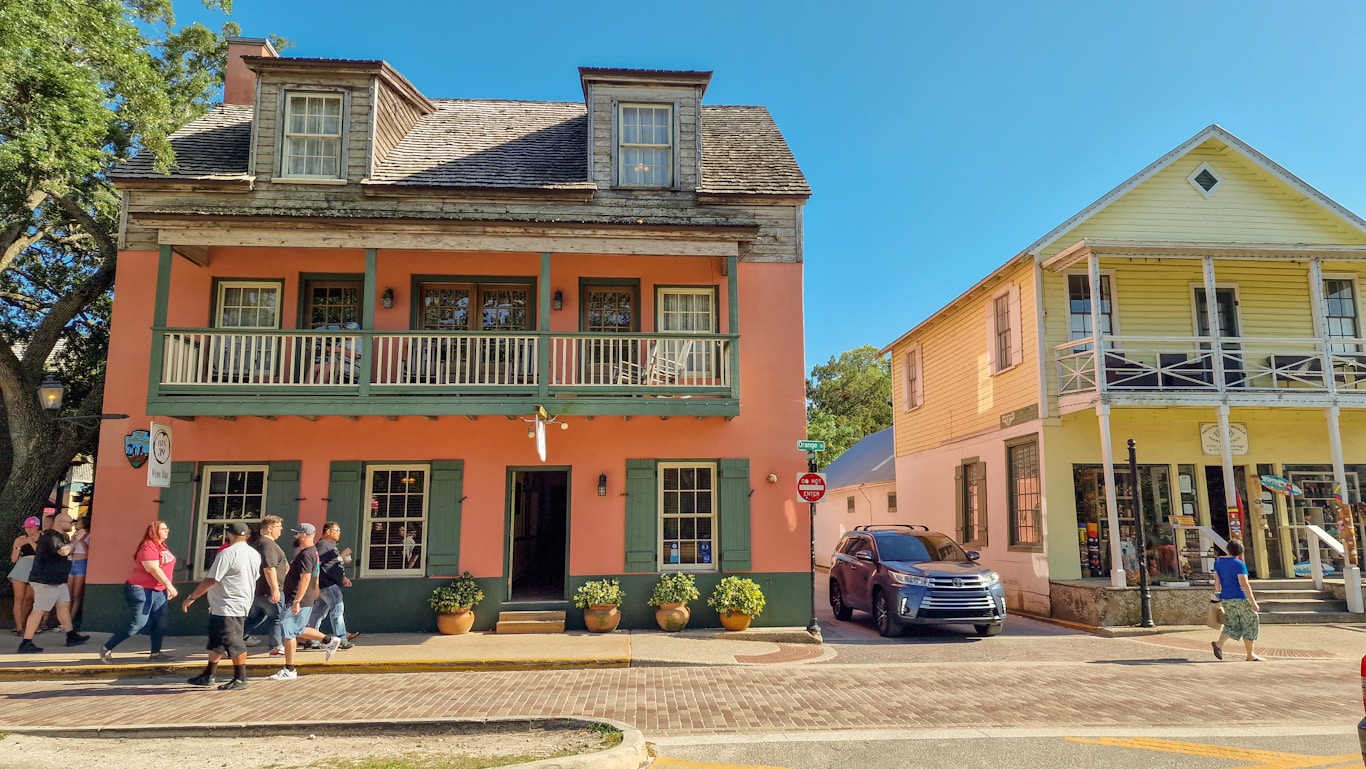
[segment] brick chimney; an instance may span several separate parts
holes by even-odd
[[[242,60],[242,56],[257,56],[278,57],[279,55],[268,40],[260,38],[230,37],[226,39],[228,46],[223,102],[227,104],[250,105],[254,103],[256,76]]]

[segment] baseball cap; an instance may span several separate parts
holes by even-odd
[[[246,536],[250,534],[250,529],[246,524],[240,521],[232,521],[227,524],[226,529],[229,534],[236,536]]]
[[[310,523],[300,523],[297,528],[293,528],[292,532],[296,534],[305,534],[313,536],[316,536],[316,527]]]
[[[37,527],[41,525],[40,519],[34,516],[29,516],[24,520],[23,525],[25,527]]]

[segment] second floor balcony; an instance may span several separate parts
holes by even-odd
[[[1100,338],[1100,355],[1091,340],[1074,341],[1054,347],[1058,396],[1064,412],[1088,406],[1099,396],[1109,402],[1136,405],[1200,405],[1226,401],[1232,405],[1292,405],[1319,406],[1332,404],[1366,406],[1366,339],[1354,338],[1313,339],[1309,338],[1223,337],[1154,337],[1105,335]]]

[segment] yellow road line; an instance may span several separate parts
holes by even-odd
[[[1067,741],[1107,746],[1249,762],[1245,767],[1263,769],[1307,769],[1312,766],[1327,769],[1326,764],[1335,764],[1360,758],[1355,754],[1328,756],[1319,756],[1188,742],[1150,738],[1090,738],[1068,737]]]

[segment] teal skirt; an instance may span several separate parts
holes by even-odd
[[[1226,614],[1222,632],[1233,640],[1246,641],[1256,641],[1259,634],[1259,619],[1257,613],[1252,610],[1250,602],[1246,599],[1226,599],[1221,602]]]

